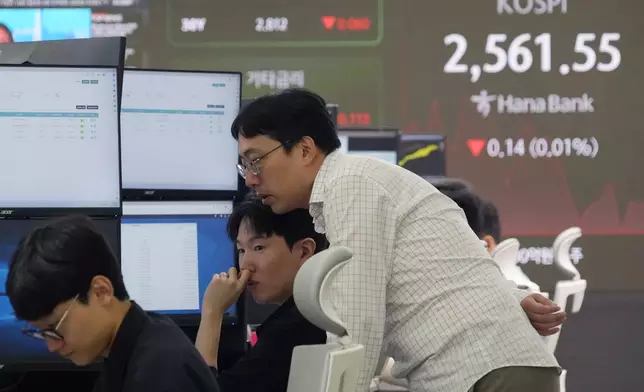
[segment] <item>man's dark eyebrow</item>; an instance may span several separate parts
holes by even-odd
[[[259,150],[253,147],[246,149],[241,155],[241,156],[246,157],[253,154],[259,155],[260,154]]]

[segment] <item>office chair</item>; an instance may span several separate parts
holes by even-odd
[[[515,238],[508,238],[498,244],[491,254],[492,259],[497,263],[506,279],[510,280],[516,283],[520,288],[524,288],[533,293],[541,293],[540,287],[529,278],[521,269],[517,264],[517,258],[520,247],[519,241]]]
[[[331,292],[333,280],[352,257],[352,253],[347,247],[333,247],[314,255],[298,271],[294,284],[294,299],[297,307],[304,317],[319,328],[339,337],[339,341],[320,345],[297,346],[293,351],[287,392],[355,392],[358,378],[364,360],[364,349],[362,345],[352,343],[344,325],[338,316],[331,301]]]
[[[566,309],[568,298],[573,297],[571,313],[578,313],[581,308],[587,286],[587,281],[581,278],[579,271],[574,265],[570,257],[570,250],[574,242],[583,235],[580,227],[572,227],[565,230],[557,236],[553,245],[554,265],[562,272],[570,276],[570,280],[563,280],[556,283],[554,293],[553,301],[563,309]],[[561,327],[559,331],[553,335],[546,337],[546,343],[551,352],[554,353],[556,349],[561,331]],[[565,384],[567,372],[564,368],[560,377],[560,391],[565,392]]]

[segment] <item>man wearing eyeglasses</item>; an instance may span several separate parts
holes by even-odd
[[[299,208],[308,208],[317,232],[325,233],[331,246],[345,245],[353,251],[352,259],[336,278],[332,300],[353,341],[365,345],[365,358],[359,378],[357,392],[366,392],[385,355],[394,358],[393,377],[408,378],[411,392],[496,392],[501,391],[558,392],[560,368],[519,305],[528,295],[506,280],[468,225],[461,209],[425,180],[404,169],[373,158],[345,155],[338,151],[340,142],[323,99],[310,91],[292,89],[258,98],[241,111],[232,126],[232,136],[239,141],[239,173],[273,211],[280,214]]]
[[[117,261],[107,242],[87,217],[68,217],[36,229],[23,238],[11,259],[6,285],[9,299],[17,317],[28,322],[31,326],[24,329],[24,334],[32,338],[41,339],[50,351],[55,352],[80,366],[91,364],[102,358],[106,361],[94,391],[125,392],[155,391],[168,392],[218,392],[219,388],[209,369],[185,334],[170,320],[162,316],[146,313],[135,303],[129,299]]]

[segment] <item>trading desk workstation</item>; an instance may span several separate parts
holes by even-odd
[[[89,216],[108,240],[120,263],[129,296],[146,310],[160,312],[173,318],[190,335],[196,333],[204,292],[214,273],[224,271],[236,265],[234,247],[226,233],[226,222],[240,193],[240,184],[235,166],[238,161],[236,141],[230,136],[230,127],[239,110],[241,95],[241,74],[234,72],[199,72],[122,69],[122,60],[115,59],[116,66],[0,64],[0,145],[4,146],[0,159],[0,212],[0,384],[9,374],[76,369],[71,363],[48,351],[47,345],[22,334],[25,323],[16,319],[4,289],[10,258],[21,238],[32,229],[60,216],[78,214]],[[242,302],[227,311],[222,338],[222,351],[233,352],[232,357],[242,354],[246,341]]]
[[[75,385],[87,391],[94,381],[96,366],[85,367],[86,372],[60,372],[61,370],[82,370],[47,350],[47,345],[22,334],[25,322],[16,319],[4,289],[11,257],[21,238],[31,230],[61,216],[73,214],[88,215],[107,238],[119,262],[129,296],[145,310],[167,314],[194,340],[199,322],[203,295],[213,275],[237,265],[235,247],[226,234],[226,224],[235,204],[244,197],[245,189],[237,173],[237,142],[230,134],[230,127],[241,106],[241,73],[235,72],[123,69],[125,39],[115,38],[0,45],[0,50],[7,52],[0,63],[0,145],[4,146],[0,159],[0,293],[0,389],[37,390],[58,383]],[[261,323],[273,307],[255,304],[243,296],[225,315],[220,348],[220,369],[224,369],[242,355],[248,344],[247,325]],[[401,158],[401,139],[396,129],[340,129],[339,136],[346,153],[368,155],[396,164]],[[85,376],[87,385],[78,382]]]

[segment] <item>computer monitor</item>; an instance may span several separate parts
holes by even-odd
[[[398,157],[399,165],[409,170],[430,181],[445,176],[446,170],[445,143],[445,137],[438,134],[403,134],[400,139]]]
[[[170,202],[138,201],[140,202],[124,202],[121,230],[121,249],[122,271],[126,285],[131,297],[145,309],[173,316],[178,320],[183,319],[194,320],[194,316],[200,313],[204,293],[214,274],[227,271],[235,265],[234,245],[227,236],[226,225],[233,208],[233,201],[220,201],[200,202],[196,201]],[[227,311],[229,317],[236,317],[236,305]]]
[[[0,145],[2,149],[0,156],[0,209],[3,216],[44,216],[69,211],[91,215],[113,216],[120,213],[120,189],[119,128],[117,80],[117,68],[29,66],[0,66]]]
[[[397,130],[393,129],[350,128],[343,128],[338,130],[338,135],[341,142],[341,150],[349,155],[369,156],[383,160],[392,164],[397,164],[397,155],[399,135]]]
[[[123,67],[125,55],[126,37],[102,37],[98,38],[60,40],[6,43],[0,44],[0,64],[15,65],[29,64],[40,65],[81,66],[110,67]]]
[[[183,200],[190,198],[204,200],[215,198],[230,199],[239,189],[239,177],[236,167],[238,160],[237,142],[230,134],[231,125],[240,109],[241,89],[241,73],[142,70],[144,69],[125,69],[124,74],[124,84],[121,115],[121,137],[123,172],[123,184],[126,199]]]
[[[40,365],[47,367],[51,365],[68,365],[69,363],[56,354],[50,353],[45,342],[36,340],[23,334],[22,330],[26,325],[25,321],[17,320],[14,316],[5,288],[10,259],[22,237],[35,228],[46,224],[51,221],[47,219],[0,219],[0,367],[10,371],[14,368],[22,370],[34,370]],[[105,237],[113,250],[119,249],[119,221],[115,218],[110,219],[95,219],[94,222],[99,230]]]

